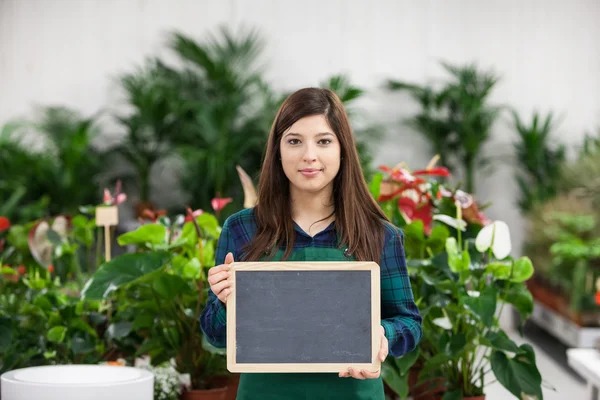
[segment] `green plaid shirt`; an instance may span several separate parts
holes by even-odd
[[[404,240],[402,232],[391,224],[385,223],[385,244],[380,264],[381,282],[381,322],[389,343],[389,354],[395,357],[399,357],[415,348],[422,336],[421,317],[415,303],[408,275],[403,244]],[[241,248],[251,240],[257,229],[253,209],[249,208],[241,211],[229,217],[224,223],[217,247],[215,265],[222,265],[228,252],[232,252],[235,261],[242,259]],[[210,289],[207,304],[200,318],[200,326],[207,339],[214,347],[226,348],[226,308]],[[313,237],[306,234],[299,226],[295,224],[296,235],[294,249],[299,249],[308,247],[333,248],[337,247],[337,237],[333,223]]]

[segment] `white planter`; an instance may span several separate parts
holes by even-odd
[[[25,368],[14,370],[4,373],[0,378],[1,400],[32,400],[36,399],[51,400],[153,400],[153,393],[154,377],[152,373],[145,370],[129,367],[98,365],[57,365]]]

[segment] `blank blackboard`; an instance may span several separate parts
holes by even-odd
[[[228,369],[232,372],[339,372],[351,366],[375,371],[380,367],[376,356],[380,345],[380,306],[379,265],[370,262],[240,262],[232,264],[232,292],[227,301],[227,343]]]

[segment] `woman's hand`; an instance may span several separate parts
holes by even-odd
[[[354,368],[350,368],[346,371],[339,372],[339,377],[351,377],[362,380],[367,379],[375,379],[380,376],[381,368],[374,372],[367,371],[363,369],[362,370],[358,370]],[[384,362],[388,354],[388,341],[385,335],[385,330],[383,326],[380,326],[381,330],[381,342],[379,354],[379,358],[381,362]]]
[[[226,255],[224,263],[218,266],[216,266],[210,269],[208,275],[208,280],[210,287],[214,294],[218,297],[220,301],[226,305],[228,295],[231,293],[231,281],[229,280],[230,274],[230,264],[234,262],[233,254],[231,252]]]

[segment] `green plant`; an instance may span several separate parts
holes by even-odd
[[[153,169],[158,163],[173,154],[172,142],[182,129],[181,115],[174,105],[178,95],[177,88],[172,86],[173,73],[158,60],[148,60],[146,65],[133,72],[122,75],[119,79],[121,85],[127,96],[128,103],[132,109],[131,113],[116,117],[127,131],[123,141],[109,151],[108,156],[120,155],[134,170],[133,179],[138,187],[140,203],[146,203],[150,202],[150,188]],[[133,176],[124,176],[125,181],[131,181]]]
[[[50,271],[32,267],[18,271],[9,267],[2,267],[0,278],[0,373],[14,369],[37,365],[90,363],[94,364],[103,359],[117,347],[116,340],[111,334],[114,328],[104,315],[100,302],[80,301],[78,295],[79,286],[73,282],[63,283]],[[10,279],[14,275],[18,279]]]
[[[475,64],[460,66],[442,63],[443,68],[450,74],[450,79],[439,91],[430,87],[390,80],[386,86],[391,90],[407,90],[421,103],[422,111],[408,122],[425,136],[431,143],[433,148],[442,159],[443,165],[451,166],[450,154],[458,159],[465,175],[465,190],[469,193],[475,193],[475,174],[477,170],[490,164],[490,159],[482,155],[482,147],[490,139],[492,126],[499,115],[501,108],[489,104],[488,99],[498,80],[493,71],[480,71]]]
[[[481,230],[475,240],[450,237],[446,240],[445,251],[420,263],[416,272],[421,287],[417,296],[421,302],[426,351],[422,351],[423,363],[419,379],[443,379],[446,390],[445,399],[459,399],[465,396],[483,395],[484,391],[484,376],[491,371],[499,382],[518,398],[525,394],[542,399],[541,385],[543,380],[537,368],[533,348],[527,344],[517,346],[499,326],[499,319],[505,304],[512,304],[525,320],[533,310],[533,300],[524,283],[533,273],[532,263],[526,256],[516,260],[506,256],[510,250],[507,226],[501,222],[494,222]]]
[[[453,131],[447,120],[447,114],[445,111],[445,93],[441,90],[436,89],[430,85],[420,85],[394,80],[388,80],[386,86],[390,91],[407,91],[415,101],[419,104],[420,108],[417,114],[405,120],[404,123],[424,136],[429,143],[432,153],[439,156],[440,164],[445,166],[450,172],[456,172],[456,166],[454,162],[453,156],[458,150],[458,145]]]
[[[183,110],[181,115],[183,126],[177,136],[175,144],[184,164],[183,174],[181,178],[182,185],[188,195],[194,208],[203,207],[210,203],[212,194],[241,198],[241,188],[237,179],[236,165],[241,165],[251,177],[258,173],[264,147],[269,129],[264,114],[270,111],[264,108],[276,99],[261,77],[260,69],[256,66],[263,49],[263,40],[256,31],[241,31],[236,34],[223,27],[216,36],[211,36],[203,42],[197,42],[181,33],[173,33],[169,40],[169,47],[183,63],[184,68],[172,71],[177,80],[173,83],[178,89],[176,108]],[[242,205],[235,203],[231,208],[238,208]]]
[[[550,135],[554,129],[553,114],[549,113],[544,117],[537,112],[533,114],[531,122],[528,126],[523,122],[517,113],[513,112],[515,128],[519,136],[519,140],[514,145],[515,154],[520,170],[516,178],[520,190],[519,207],[522,212],[529,213],[535,205],[554,197],[558,194],[561,170],[566,159],[566,149],[564,145],[552,146]]]
[[[583,145],[576,159],[563,165],[561,172],[561,178],[559,184],[559,189],[564,192],[571,193],[575,193],[579,196],[590,200],[596,207],[600,206],[600,135],[596,136],[592,136],[586,135]]]
[[[168,217],[159,218],[157,222],[143,225],[136,230],[119,236],[118,240],[121,245],[136,245],[140,251],[119,256],[101,266],[87,283],[82,293],[83,299],[109,300],[118,298],[118,306],[121,311],[126,310],[133,316],[131,330],[144,339],[135,356],[150,355],[153,365],[159,365],[174,358],[178,372],[190,374],[193,389],[207,388],[214,374],[224,373],[224,357],[212,349],[204,340],[197,320],[207,300],[206,268],[214,265],[214,252],[220,228],[215,217],[205,213],[186,222],[181,215],[172,222]],[[193,216],[190,209],[189,217]]]
[[[86,118],[74,111],[63,107],[43,107],[33,121],[10,125],[4,128],[0,141],[0,205],[15,223],[22,223],[43,216],[76,213],[81,204],[94,204],[100,193],[98,187],[101,172],[103,167],[103,154],[94,148],[92,142],[98,133],[94,126],[94,117]],[[39,150],[31,150],[16,134],[26,129],[33,129],[43,142],[44,148]]]
[[[600,239],[598,235],[597,216],[593,214],[574,214],[555,212],[547,216],[549,230],[547,234],[553,242],[549,250],[553,259],[552,267],[549,273],[558,281],[569,296],[569,306],[571,311],[576,313],[585,310],[597,310],[594,296],[596,292],[595,282],[600,275]]]

